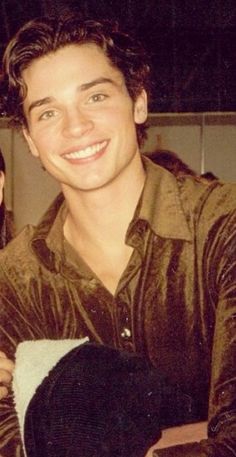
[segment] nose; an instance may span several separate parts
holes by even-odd
[[[77,109],[70,109],[72,110],[67,110],[67,111],[64,116],[64,123],[63,127],[64,135],[69,137],[73,136],[78,137],[82,136],[87,133],[91,130],[93,129],[93,122],[91,118],[85,113]]]

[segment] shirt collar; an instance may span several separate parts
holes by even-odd
[[[143,161],[146,173],[146,179],[140,202],[138,208],[130,225],[130,229],[135,225],[138,220],[142,220],[146,221],[155,233],[161,237],[191,241],[192,239],[192,234],[188,222],[188,216],[184,211],[182,202],[180,196],[180,190],[177,180],[172,174],[161,167],[152,163],[150,159],[143,157]]]
[[[164,169],[154,164],[144,156],[143,161],[146,173],[146,178],[142,195],[127,233],[127,238],[129,238],[132,232],[139,226],[139,231],[149,225],[156,234],[163,238],[180,239],[192,241],[192,234],[188,222],[188,215],[183,209],[183,205],[180,196],[180,189],[177,181],[175,177]],[[63,195],[61,193],[52,204],[36,231],[32,244],[44,262],[44,264],[47,258],[48,267],[55,268],[55,263],[57,264],[63,251],[64,234],[62,230],[66,216],[67,210]],[[140,226],[141,222],[145,222],[145,227]],[[56,256],[60,252],[60,256]]]
[[[57,253],[55,249],[55,245],[62,244],[63,235],[63,231],[61,229],[63,226],[62,220],[64,216],[65,208],[64,196],[60,193],[53,202],[39,223],[35,230],[35,232],[31,242],[31,246],[36,254],[40,259],[42,263],[46,265],[49,270],[53,271],[57,268],[58,262]]]

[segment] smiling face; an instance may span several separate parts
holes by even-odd
[[[85,44],[81,45],[69,45],[48,55],[33,61],[31,65],[23,71],[22,75],[27,87],[27,95],[24,101],[24,111],[27,121],[28,128],[23,130],[32,154],[40,158],[41,162],[48,172],[64,186],[71,187],[78,190],[91,190],[106,186],[118,178],[124,170],[130,169],[131,177],[141,166],[135,123],[140,124],[145,122],[147,116],[146,95],[144,90],[133,103],[126,88],[123,76],[120,71],[113,67],[101,49],[94,44]]]

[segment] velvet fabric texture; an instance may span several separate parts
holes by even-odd
[[[184,445],[178,447],[178,457],[193,455],[199,457],[232,457],[236,452],[236,366],[235,321],[236,307],[236,185],[217,182],[211,184],[199,182],[191,177],[182,177],[177,179],[165,170],[145,159],[146,180],[142,195],[126,233],[126,243],[133,248],[133,254],[119,281],[115,294],[111,294],[83,260],[63,238],[63,227],[67,210],[62,196],[58,197],[36,228],[28,227],[0,253],[0,348],[13,357],[18,343],[23,340],[46,338],[55,339],[88,337],[92,341],[142,355],[185,393],[192,421],[209,420],[209,439],[198,445]],[[16,420],[11,400],[0,402],[0,452],[6,457],[16,457],[20,443]],[[175,449],[168,451],[161,450],[159,455],[174,455]]]

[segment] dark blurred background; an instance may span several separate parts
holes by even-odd
[[[177,112],[236,111],[236,0],[103,0],[4,0],[0,0],[0,49],[1,57],[6,44],[19,27],[28,20],[36,16],[53,13],[59,14],[64,8],[77,8],[86,14],[95,18],[105,17],[115,19],[122,23],[125,29],[130,30],[139,37],[152,57],[154,78],[155,84],[151,112]]]

